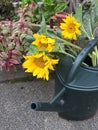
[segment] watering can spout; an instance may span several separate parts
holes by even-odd
[[[31,106],[32,109],[38,111],[48,111],[53,112],[51,111],[55,112],[59,112],[63,111],[62,108],[64,107],[62,107],[64,103],[63,101],[63,104],[61,103],[62,101],[59,103],[50,104],[49,102],[42,102],[32,103]]]
[[[48,102],[42,102],[32,103],[31,106],[32,109],[38,111],[51,111],[52,112],[53,111],[58,112],[63,111],[62,108],[64,107],[62,107],[64,104],[65,103],[63,99],[62,99],[60,98],[64,92],[65,92],[65,88],[62,88],[64,89],[60,89],[62,90],[56,95]],[[59,98],[61,99],[59,100],[58,101]]]
[[[32,109],[38,111],[56,111],[56,107],[55,106],[50,104],[51,103],[45,102],[46,103],[42,102],[38,102],[36,103],[32,103],[31,106]]]
[[[38,102],[37,103],[33,103],[31,104],[31,108],[37,111],[47,111],[48,107],[49,109],[50,107],[48,103]]]

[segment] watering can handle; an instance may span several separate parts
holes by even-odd
[[[95,38],[95,39],[89,42],[86,46],[79,54],[76,59],[73,63],[72,67],[69,73],[69,75],[67,81],[69,83],[73,80],[78,69],[82,62],[86,57],[93,47],[98,44],[98,38]]]

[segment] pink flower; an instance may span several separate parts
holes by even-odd
[[[0,36],[0,41],[4,40],[3,39],[3,36],[1,34]]]

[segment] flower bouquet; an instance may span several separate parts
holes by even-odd
[[[72,58],[74,60],[82,49],[81,45],[82,41],[86,40],[89,41],[93,40],[96,36],[96,32],[98,23],[98,4],[97,0],[91,1],[93,0],[91,0],[89,6],[86,5],[88,5],[88,1],[85,5],[85,7],[80,4],[77,8],[75,14],[70,13],[64,18],[60,24],[60,25],[59,29],[55,30],[51,29],[50,28],[46,26],[44,16],[42,19],[41,28],[38,32],[37,34],[33,34],[33,36],[31,36],[29,40],[31,43],[29,50],[26,56],[24,56],[25,61],[24,62],[22,66],[26,69],[25,72],[28,72],[33,74],[33,76],[37,76],[37,78],[42,78],[48,80],[49,80],[49,74],[50,70],[55,70],[53,66],[59,63],[59,59],[63,56],[68,56]],[[98,66],[98,49],[96,45],[93,50],[88,55],[89,58],[91,62],[91,66]],[[84,62],[83,63],[84,65],[89,66],[89,64]]]

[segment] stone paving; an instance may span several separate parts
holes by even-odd
[[[32,78],[32,81],[28,81],[24,82],[25,81],[15,82],[4,82],[4,81],[0,83],[0,130],[98,130],[98,113],[92,118],[87,120],[81,121],[68,121],[59,117],[57,112],[40,112],[32,110],[30,106],[33,101],[35,102],[38,101],[47,101],[51,99],[54,93],[54,78],[50,78],[52,79],[48,81],[38,80],[34,78]],[[3,75],[2,73],[1,77]]]

